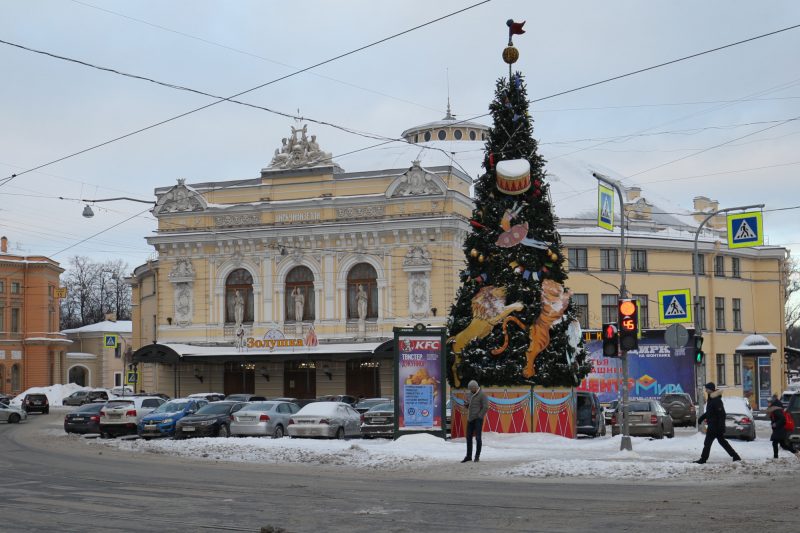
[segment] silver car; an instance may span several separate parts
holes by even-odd
[[[653,437],[657,439],[674,437],[675,433],[672,419],[666,411],[657,400],[637,400],[629,402],[629,431],[631,436],[638,436]],[[621,402],[612,416],[612,435],[615,436],[621,433],[620,420],[620,414],[622,407]]]
[[[28,416],[26,412],[20,408],[4,404],[0,404],[0,421],[4,421],[8,423],[17,423],[22,420],[26,420]]]
[[[301,410],[295,403],[280,401],[263,401],[250,403],[234,414],[230,427],[231,434],[241,436],[247,435],[252,436],[271,436],[275,438],[281,438],[285,435],[291,416]]]
[[[349,405],[341,402],[324,401],[311,403],[302,408],[290,418],[288,432],[291,437],[317,437],[343,439],[349,436],[360,436],[361,415]]]

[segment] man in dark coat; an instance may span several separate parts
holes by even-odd
[[[731,457],[734,462],[742,460],[724,437],[726,414],[722,400],[722,391],[716,389],[714,382],[709,382],[704,386],[708,395],[705,411],[698,420],[698,424],[707,421],[707,430],[703,448],[700,459],[694,462],[698,464],[702,464],[706,463],[709,457],[712,443],[716,440]]]
[[[468,419],[466,431],[467,447],[466,457],[461,462],[463,463],[473,461],[472,454],[472,444],[473,436],[475,437],[476,447],[474,461],[479,463],[482,445],[482,440],[481,436],[484,417],[485,417],[489,409],[489,401],[487,396],[481,389],[476,381],[472,380],[468,385],[469,395],[466,403],[468,410]]]
[[[772,432],[770,439],[772,443],[774,458],[778,459],[778,450],[779,446],[784,449],[791,452],[800,460],[800,451],[796,452],[788,442],[788,433],[786,429],[786,420],[782,402],[775,396],[773,396],[770,407],[766,410],[771,422]]]

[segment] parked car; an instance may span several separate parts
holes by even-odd
[[[100,433],[99,423],[100,421],[100,413],[106,402],[97,401],[99,402],[84,404],[77,409],[65,415],[64,422],[64,429],[66,433],[75,433],[79,434]]]
[[[369,399],[363,399],[356,403],[354,407],[359,413],[363,414],[370,410],[373,406],[384,404],[393,401],[389,398],[371,398]]]
[[[629,431],[631,436],[648,436],[660,439],[664,437],[673,438],[675,433],[672,419],[666,411],[657,400],[638,400],[629,403]],[[621,434],[621,415],[622,405],[620,404],[612,417],[612,435]]]
[[[349,405],[336,401],[319,401],[308,404],[290,418],[288,432],[291,437],[318,437],[343,439],[349,436],[360,436],[361,415]]]
[[[361,431],[363,438],[381,437],[386,438],[393,438],[394,434],[394,403],[390,401],[385,403],[379,404],[374,406],[368,411],[362,415]]]
[[[13,397],[11,396],[0,393],[0,404],[9,405]]]
[[[131,387],[127,386],[117,386],[110,390],[111,394],[115,396],[128,396],[133,395],[135,391]]]
[[[788,390],[783,392],[780,399],[783,404],[784,408],[788,408],[791,402],[792,398],[796,395],[800,394],[800,390]]]
[[[31,393],[25,396],[22,402],[22,409],[28,413],[37,412],[44,414],[49,414],[49,402],[47,397],[45,394]]]
[[[225,395],[221,393],[215,393],[211,392],[209,393],[198,393],[189,395],[188,398],[199,398],[204,399],[208,402],[212,402],[221,401],[225,399]]]
[[[130,396],[130,397],[111,400],[104,405],[100,412],[100,418],[99,427],[101,436],[108,437],[137,433],[138,425],[141,419],[165,402],[162,398],[154,396]]]
[[[726,414],[725,429],[724,437],[729,438],[738,438],[743,440],[752,441],[756,439],[756,431],[754,415],[746,398],[740,397],[727,397],[723,396],[722,399]],[[705,433],[707,426],[704,422],[701,431]]]
[[[794,394],[789,403],[785,408],[793,419],[795,423],[795,429],[789,436],[790,441],[796,445],[800,442],[800,394]]]
[[[267,398],[263,396],[251,394],[232,394],[225,397],[225,401],[251,402],[260,401],[267,401]]]
[[[576,394],[577,428],[577,434],[582,435],[587,435],[591,437],[601,436],[605,436],[606,432],[605,421],[603,415],[603,409],[596,394],[591,392],[579,391]]]
[[[187,398],[171,400],[162,404],[152,412],[142,417],[137,427],[138,435],[146,440],[155,437],[172,437],[175,433],[177,422],[186,416],[193,414],[202,407],[208,404],[208,401],[202,398]]]
[[[359,401],[357,397],[349,395],[344,394],[342,395],[326,395],[317,397],[315,401],[322,402],[340,402],[345,403],[351,406],[355,406]]]
[[[4,421],[8,423],[17,423],[21,421],[27,419],[27,412],[20,408],[6,404],[0,404],[0,421]]]
[[[107,391],[103,390],[82,390],[75,392],[69,396],[63,399],[62,403],[66,406],[79,406],[96,401],[109,401],[109,395]]]
[[[612,425],[612,419],[613,415],[616,410],[620,400],[612,400],[607,407],[605,407],[603,411],[604,419],[606,426]]]
[[[282,438],[286,433],[290,417],[301,409],[295,403],[282,401],[251,402],[234,414],[230,426],[231,434],[238,436],[271,436],[275,438]]]
[[[233,419],[233,415],[247,405],[247,402],[231,401],[212,402],[201,408],[195,413],[184,417],[177,422],[174,438],[180,439],[197,436],[230,437],[230,424]]]
[[[686,393],[664,393],[660,399],[660,403],[669,414],[673,421],[673,425],[694,426],[697,419],[696,408],[690,395]]]

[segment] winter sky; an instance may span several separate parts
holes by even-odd
[[[499,57],[507,37],[505,19],[527,20],[526,33],[514,40],[522,55],[517,66],[527,77],[530,98],[536,99],[603,79],[800,23],[800,4],[793,1],[524,1],[496,0],[239,98],[247,102],[332,123],[361,132],[396,137],[406,128],[444,117],[448,74],[453,112],[463,120],[486,112],[496,78],[508,71]],[[536,135],[562,186],[554,191],[555,203],[593,203],[595,182],[588,174],[567,172],[571,168],[598,167],[641,186],[649,199],[690,209],[693,196],[702,195],[719,200],[721,208],[763,202],[767,210],[800,205],[797,182],[800,121],[780,122],[800,116],[799,28],[669,66],[532,104]],[[227,97],[478,2],[474,1],[206,1],[0,0],[0,40]],[[153,197],[153,189],[186,177],[188,182],[256,178],[293,123],[286,117],[230,103],[221,104],[17,178],[0,188],[0,227],[15,249],[50,255],[63,262],[75,254],[124,259],[133,267],[152,254],[144,239],[156,226],[145,205],[127,202],[100,204],[93,219],[81,218],[82,203],[58,198]],[[0,44],[0,62],[5,76],[0,88],[0,179],[212,102],[211,98],[127,78]],[[767,242],[800,250],[799,209],[765,213]],[[324,150],[340,154],[375,144],[374,140],[322,125],[309,125]],[[381,154],[375,150],[336,159],[347,170],[358,170]],[[459,154],[459,162],[478,173],[481,153]],[[116,224],[120,226],[76,246],[71,245]],[[725,142],[730,144],[669,163]]]

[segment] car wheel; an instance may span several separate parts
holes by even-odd
[[[44,414],[49,414],[49,407],[45,409],[43,413]]]
[[[666,436],[671,439],[672,438],[674,438],[675,434],[674,426],[673,426],[670,432]]]
[[[656,439],[663,439],[664,437],[664,430],[663,425],[660,430],[655,436]]]
[[[151,437],[141,437],[143,440],[147,441],[151,440]]]
[[[276,439],[283,438],[284,436],[284,430],[282,425],[277,425],[272,436]]]
[[[172,438],[174,439],[172,440],[181,440],[185,439],[185,436],[180,433],[176,431]]]
[[[335,438],[339,440],[343,440],[345,437],[345,431],[343,427],[341,427],[337,430]]]
[[[218,437],[226,437],[224,438],[230,437],[230,431],[228,427],[228,426],[223,424],[220,427],[217,434]]]
[[[7,420],[9,424],[11,424],[18,423],[20,420],[20,416],[16,414],[11,414]]]

